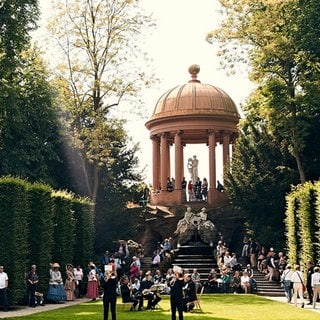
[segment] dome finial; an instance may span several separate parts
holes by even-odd
[[[200,70],[200,66],[196,64],[194,64],[190,66],[188,70],[191,75],[192,80],[188,81],[191,82],[199,82],[201,81],[197,80],[197,76]]]

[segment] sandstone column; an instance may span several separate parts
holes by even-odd
[[[210,130],[208,139],[209,141],[209,189],[215,189],[216,185],[216,152],[215,147],[216,149],[216,139],[215,132]]]
[[[181,141],[181,136],[182,132],[181,131],[177,131],[175,134],[174,138],[175,150],[175,189],[181,190],[182,173],[181,166],[183,167],[183,149]]]
[[[153,175],[153,191],[160,190],[161,181],[160,174],[160,140],[158,136],[157,135],[153,135],[152,137],[151,135],[152,143],[152,151],[153,171],[152,169]]]
[[[161,190],[167,190],[167,178],[169,177],[170,173],[170,160],[169,147],[167,139],[167,133],[162,133],[161,136],[161,145],[160,143],[161,153],[160,167],[161,183]]]
[[[223,132],[223,166],[225,167],[227,162],[229,158],[229,149],[230,137],[230,133],[228,132]]]

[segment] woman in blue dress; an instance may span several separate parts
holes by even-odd
[[[47,298],[47,300],[52,301],[56,303],[58,303],[66,300],[66,295],[63,283],[63,281],[61,273],[59,270],[60,266],[58,263],[55,263],[51,265],[50,274],[49,288]]]

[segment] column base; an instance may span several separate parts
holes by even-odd
[[[215,188],[209,188],[208,193],[208,204],[215,206],[219,205],[220,203],[224,203],[228,198],[227,194],[225,191],[221,192]]]
[[[165,190],[162,190],[158,193],[151,194],[150,203],[152,205],[178,205],[182,204],[186,202],[186,192],[183,190],[175,190],[171,192],[169,192]]]

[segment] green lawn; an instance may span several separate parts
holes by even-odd
[[[217,320],[257,320],[261,319],[266,320],[298,320],[302,319],[315,320],[320,320],[320,314],[312,311],[299,308],[279,302],[270,300],[254,295],[212,294],[204,294],[201,299],[201,305],[204,312],[196,311],[184,314],[184,319],[200,320],[204,319]],[[102,300],[95,302],[89,302],[69,307],[39,313],[23,317],[16,317],[17,320],[21,319],[30,320],[36,319],[47,320],[51,319],[58,320],[63,320],[80,319],[89,320],[102,319]],[[170,305],[168,296],[162,296],[163,298],[160,303],[161,309],[157,309],[153,311],[130,312],[128,309],[122,310],[119,305],[117,309],[117,320],[148,320],[152,319],[157,320],[166,320],[170,319]],[[108,318],[111,319],[111,314]]]

